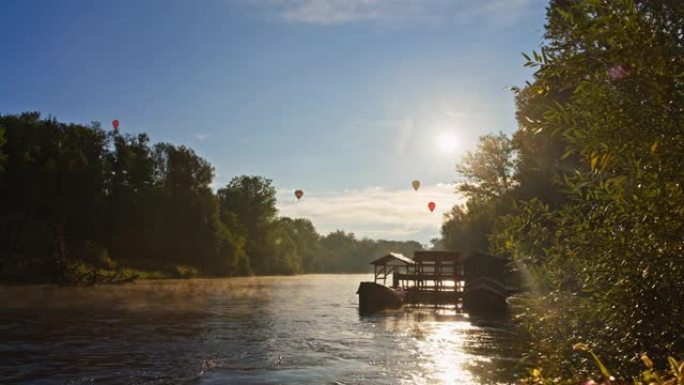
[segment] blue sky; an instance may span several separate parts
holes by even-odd
[[[234,175],[253,174],[270,177],[279,191],[279,207],[283,215],[309,217],[323,234],[339,228],[364,236],[398,239],[416,239],[424,243],[438,235],[443,212],[459,201],[451,186],[457,177],[453,166],[465,152],[472,149],[480,135],[500,131],[510,133],[515,129],[513,96],[506,88],[531,78],[520,53],[540,46],[546,2],[537,0],[134,0],[119,1],[101,0],[4,0],[0,6],[0,114],[37,110],[68,122],[100,121],[108,128],[112,119],[120,119],[122,133],[148,132],[153,140],[189,145],[216,167],[215,187],[225,185]],[[415,193],[410,186],[412,179],[420,179],[424,185]],[[300,187],[306,193],[298,203],[291,192]],[[430,214],[425,205],[431,200],[437,202],[437,210]],[[456,142],[444,147],[445,137]]]

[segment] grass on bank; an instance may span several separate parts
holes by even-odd
[[[576,378],[569,379],[555,378],[546,378],[540,369],[532,369],[527,377],[521,383],[524,385],[568,385],[572,384],[593,385],[684,385],[684,360],[678,360],[673,357],[668,357],[668,361],[667,366],[657,369],[654,363],[644,352],[640,356],[645,368],[642,372],[624,376],[620,376],[611,372],[587,344],[582,343],[578,343],[573,346],[574,350],[587,352],[591,357],[595,363],[598,371],[595,375],[580,379]]]

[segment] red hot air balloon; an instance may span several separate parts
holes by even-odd
[[[433,202],[429,202],[427,206],[432,213],[436,207],[436,204]]]
[[[296,197],[298,201],[303,195],[303,191],[301,190],[296,190],[294,193],[294,194]]]
[[[114,130],[118,130],[119,125],[119,121],[118,119],[114,119],[112,122],[112,127],[113,125]]]

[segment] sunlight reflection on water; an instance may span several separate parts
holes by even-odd
[[[33,384],[78,384],[95,382],[105,384],[311,384],[487,384],[512,382],[518,354],[516,336],[506,324],[473,326],[466,318],[452,312],[413,307],[370,315],[359,315],[355,292],[359,282],[368,277],[359,275],[315,275],[311,276],[174,281],[148,281],[129,286],[68,289],[46,289],[39,287],[0,287],[0,339],[0,383]]]
[[[385,319],[379,322],[385,325],[386,332],[401,342],[401,350],[394,355],[405,357],[404,364],[393,369],[402,370],[405,374],[398,383],[405,384],[482,384],[509,383],[513,381],[513,374],[516,369],[516,356],[521,353],[516,349],[516,338],[507,325],[501,325],[482,327],[472,325],[467,318],[452,312],[421,308],[410,308],[385,314]]]
[[[420,372],[433,375],[437,381],[432,382],[446,385],[453,384],[474,383],[475,379],[465,367],[470,358],[468,354],[464,353],[463,344],[463,331],[471,327],[469,323],[465,322],[455,322],[429,325],[430,332],[428,337],[418,343],[418,350],[420,355],[429,358]],[[413,383],[429,383],[417,381],[420,379],[414,379]]]

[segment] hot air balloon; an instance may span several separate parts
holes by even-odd
[[[412,186],[415,191],[417,191],[419,189],[420,185],[420,181],[419,180],[415,180],[412,182]]]
[[[114,119],[112,122],[112,127],[113,125],[114,130],[118,130],[119,126],[119,121],[118,119]]]
[[[294,194],[296,197],[298,201],[303,195],[303,191],[301,190],[296,190],[294,193]]]
[[[430,211],[433,212],[436,206],[437,205],[433,202],[429,202],[428,205],[427,205]]]

